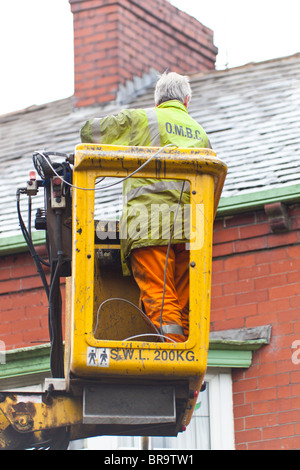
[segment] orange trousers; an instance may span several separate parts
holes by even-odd
[[[172,331],[163,334],[172,340],[178,342],[182,342],[187,339],[189,330],[189,251],[185,249],[185,244],[177,244],[170,247],[168,259],[162,320],[162,325],[179,325],[182,329],[184,334],[171,334]],[[131,254],[131,266],[133,275],[140,289],[140,305],[155,326],[159,329],[161,325],[161,309],[163,298],[164,275],[167,251],[167,246],[154,246],[134,249]]]

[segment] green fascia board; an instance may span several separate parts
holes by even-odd
[[[249,368],[252,362],[252,350],[239,350],[233,349],[231,350],[221,349],[208,350],[207,367],[213,367],[236,368]]]
[[[6,359],[0,362],[0,390],[5,388],[7,384],[12,385],[15,387],[20,387],[38,382],[40,378],[51,376],[50,367],[50,344],[47,343],[42,345],[16,349],[6,351],[1,357]]]
[[[288,185],[259,191],[255,191],[239,195],[219,199],[220,201],[217,212],[217,216],[225,216],[234,213],[260,209],[264,207],[266,204],[270,204],[275,202],[292,203],[300,200],[300,184]]]
[[[264,345],[269,343],[264,339],[247,340],[245,341],[228,340],[210,339],[209,344],[209,348],[207,362],[207,367],[218,367],[241,368],[249,368],[252,362],[252,352],[257,350]]]
[[[2,256],[29,251],[25,240],[22,234],[16,235],[10,237],[6,237],[0,238],[0,256]],[[42,232],[36,231],[38,232],[32,232],[32,241],[35,246],[44,245],[46,242],[46,238],[45,231],[40,231]]]

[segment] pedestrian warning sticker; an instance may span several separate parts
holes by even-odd
[[[109,367],[109,349],[107,348],[98,348],[88,347],[87,350],[87,366],[102,367]]]

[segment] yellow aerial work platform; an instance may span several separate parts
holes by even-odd
[[[227,171],[226,165],[210,149],[196,149],[104,146],[93,144],[81,144],[76,147],[73,173],[72,246],[72,275],[67,282],[65,357],[65,380],[49,379],[40,403],[36,399],[32,406],[36,413],[30,413],[26,404],[26,423],[31,422],[28,432],[35,433],[35,439],[39,442],[41,430],[60,428],[70,430],[70,439],[95,435],[177,435],[190,421],[198,394],[202,387],[206,370],[209,339],[213,223]],[[123,276],[118,237],[95,236],[95,225],[100,230],[109,230],[110,223],[101,225],[101,221],[95,221],[95,207],[96,179],[104,177],[124,178],[135,177],[179,180],[188,182],[190,187],[190,254],[189,272],[190,284],[189,337],[185,343],[165,342],[146,318],[131,304],[138,305],[139,291],[132,276]],[[16,425],[10,412],[14,397],[9,393],[0,405],[0,444],[1,440],[1,428],[9,425],[20,432],[20,424]],[[40,424],[36,425],[37,416]]]

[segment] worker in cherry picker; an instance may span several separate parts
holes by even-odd
[[[189,266],[188,235],[183,228],[190,225],[182,222],[188,211],[183,210],[189,205],[189,188],[187,183],[177,180],[155,179],[134,177],[126,180],[123,185],[124,205],[120,231],[121,235],[121,249],[123,261],[129,265],[140,290],[141,307],[163,336],[167,336],[171,341],[182,342],[187,339],[189,330]],[[155,107],[144,109],[124,109],[119,114],[100,118],[94,118],[86,122],[81,131],[81,139],[83,143],[95,143],[134,146],[164,147],[168,144],[185,148],[210,148],[210,142],[203,128],[189,115],[187,110],[192,94],[188,77],[171,72],[162,75],[157,82],[154,95]],[[179,209],[178,223],[174,223],[174,207]],[[157,216],[157,208],[163,207],[165,216]],[[169,214],[165,212],[169,207]]]

